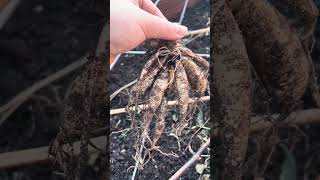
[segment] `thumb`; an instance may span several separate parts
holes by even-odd
[[[148,13],[146,13],[142,16],[143,20],[141,25],[140,25],[148,39],[152,38],[156,39],[175,40],[180,39],[186,35],[187,35],[188,31],[187,27],[174,23],[170,22],[167,20],[153,15]]]

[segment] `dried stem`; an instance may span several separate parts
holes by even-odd
[[[49,146],[44,146],[46,147],[42,147],[24,150],[18,151],[9,152],[0,154],[0,169],[14,168],[16,167],[23,166],[31,164],[39,163],[48,162],[49,158],[51,158],[48,154]],[[107,137],[105,136],[101,136],[94,138],[90,139],[91,142],[100,149],[105,149],[107,141],[106,142]],[[80,151],[80,141],[78,141],[73,144],[75,151],[77,155]],[[97,150],[91,147],[90,147],[88,151],[92,153],[97,151]]]
[[[96,50],[96,56],[98,56],[106,51],[106,47],[107,43],[109,40],[109,26],[110,25],[106,24],[105,25],[103,28],[99,38]]]
[[[110,115],[115,115],[125,113],[129,111],[135,111],[139,109],[146,109],[149,107],[145,104],[141,104],[141,105],[129,107],[130,108],[122,108],[110,110]],[[201,102],[205,102],[210,100],[210,96],[203,96],[205,97],[197,98],[190,98],[188,102],[189,104]],[[168,105],[168,107],[172,107],[178,104],[178,101],[168,101],[167,107]]]
[[[29,87],[17,95],[6,104],[1,107],[0,108],[0,113],[2,114],[0,120],[0,126],[4,123],[9,116],[24,102],[31,97],[37,91],[49,84],[61,78],[77,69],[82,66],[87,62],[86,55],[75,62],[69,65],[57,72],[37,82],[30,87]]]
[[[138,80],[139,79],[135,79],[135,80],[123,86],[116,91],[112,94],[111,93],[110,100],[111,102],[120,92],[129,87],[135,84]]]
[[[186,170],[198,160],[199,160],[200,157],[204,150],[207,149],[210,144],[210,137],[209,140],[201,146],[197,152],[193,155],[191,159],[189,159],[175,174],[169,179],[172,180],[177,180]]]
[[[0,154],[0,169],[16,167],[42,162],[46,162],[49,160],[48,151],[48,147],[41,147],[39,148],[35,148],[26,150],[11,152],[4,153]],[[320,109],[310,109],[308,110],[304,110],[292,112],[283,123],[283,126],[300,125],[316,123],[320,123]],[[257,116],[251,118],[251,126],[250,133],[257,133],[267,128],[272,126],[272,123],[269,121],[270,117],[268,116]],[[90,140],[96,144],[96,145],[100,147],[99,143],[94,138]],[[280,115],[275,113],[271,118],[275,119]],[[107,143],[104,140],[103,143]],[[102,149],[106,146],[104,145]],[[99,137],[97,138],[103,138]]]
[[[297,125],[320,123],[320,109],[310,109],[306,110],[302,110],[293,112],[280,124],[280,126]],[[267,128],[272,126],[272,122],[269,121],[271,120],[267,120],[265,119],[270,119],[270,116],[257,116],[251,118],[251,122],[250,131],[251,133],[255,133],[266,129]],[[271,116],[272,119],[276,119],[279,115],[280,114],[275,114]]]
[[[131,180],[134,180],[139,166],[140,159],[142,155],[144,145],[146,136],[144,136],[143,135],[142,140],[139,152],[138,151],[135,158],[136,163],[135,164],[134,169]]]
[[[16,8],[19,4],[21,0],[9,0],[11,1],[7,1],[1,2],[3,7],[1,7],[0,12],[0,29],[4,28],[3,27],[9,19],[13,14],[16,9]]]
[[[202,34],[206,34],[210,32],[210,27],[208,27],[206,28],[200,29],[192,31],[189,31],[187,35],[185,36],[192,36]]]

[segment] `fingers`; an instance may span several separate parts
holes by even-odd
[[[139,0],[139,4],[140,8],[144,10],[149,13],[159,17],[162,18],[166,19],[166,18],[162,13],[151,0]]]
[[[167,20],[150,14],[144,11],[141,17],[142,19],[143,17],[142,24],[140,24],[140,25],[145,34],[145,36],[149,39],[153,38],[160,39],[171,40],[175,40],[180,39],[186,35],[188,31],[187,27],[177,24],[170,22]]]

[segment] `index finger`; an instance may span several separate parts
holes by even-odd
[[[162,18],[166,19],[166,18],[162,13],[151,0],[139,0],[139,4],[140,8],[144,10],[149,13],[159,17]]]

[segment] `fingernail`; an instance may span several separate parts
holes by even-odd
[[[187,35],[188,29],[186,26],[181,26],[183,25],[176,24],[176,32],[179,36],[183,37],[183,36]]]

